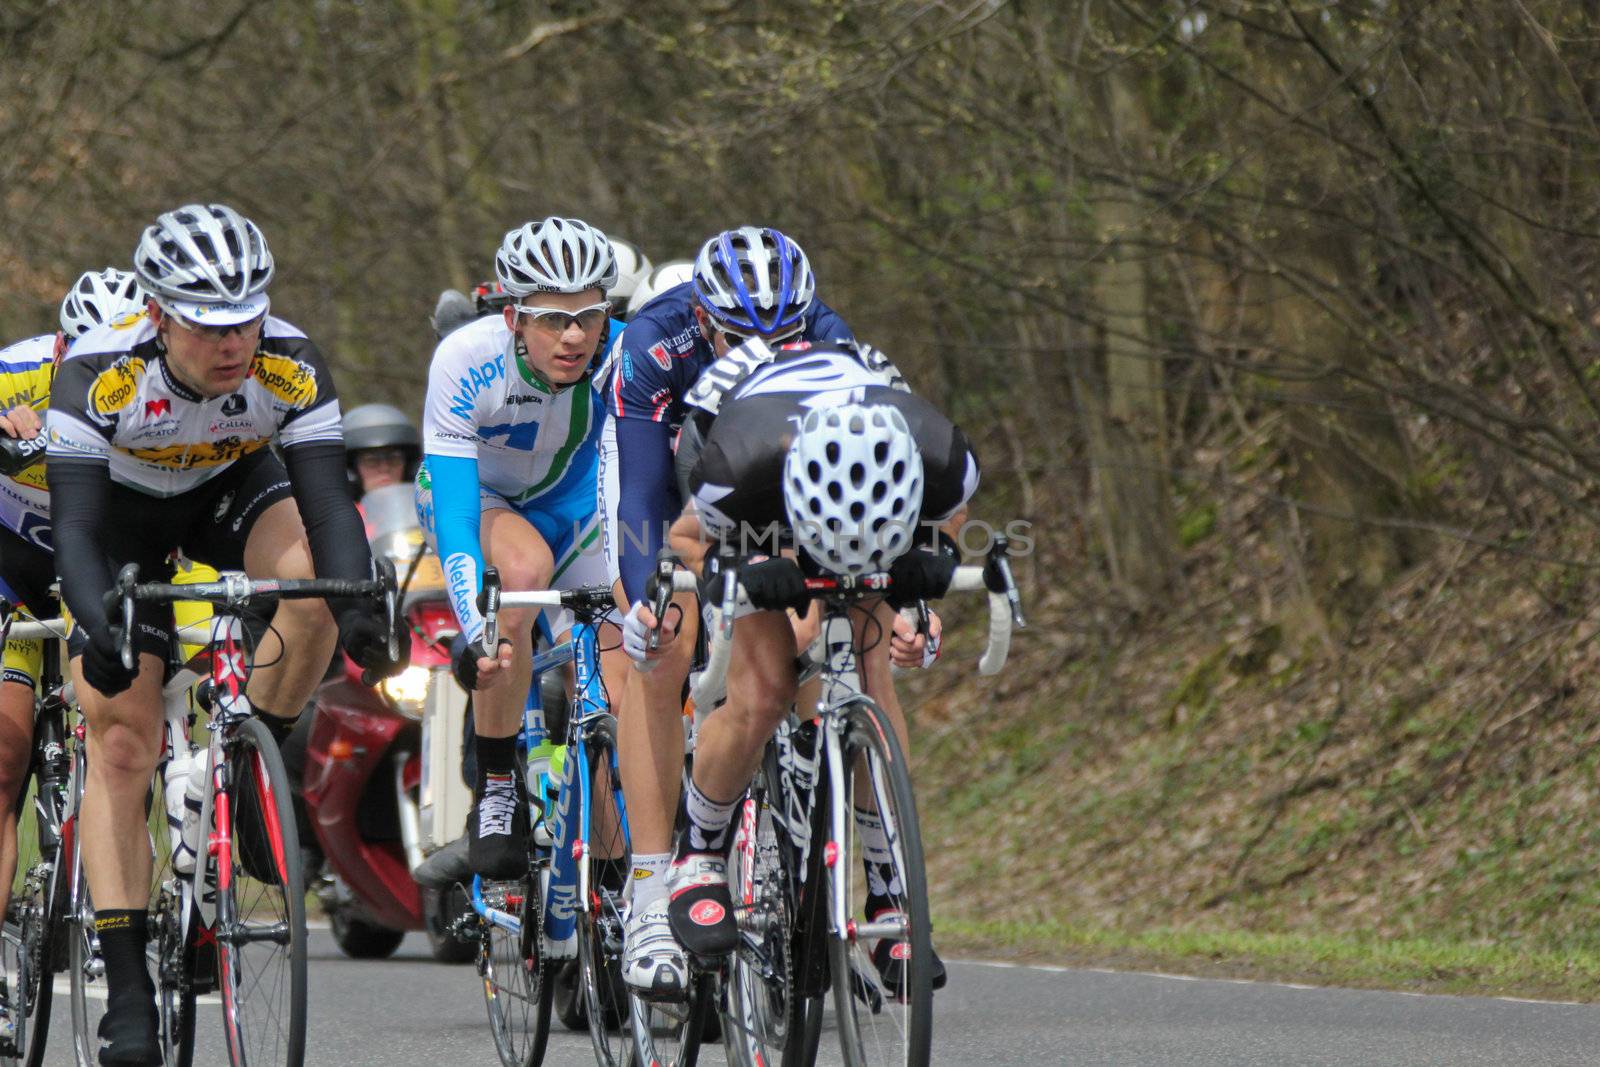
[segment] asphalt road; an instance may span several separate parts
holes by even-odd
[[[1600,1064],[1600,1007],[1429,996],[958,962],[951,966],[951,985],[937,995],[936,1063],[961,1066],[1037,1064],[1202,1067],[1486,1067]],[[311,1016],[308,1065],[491,1065],[498,1062],[487,1031],[482,996],[471,967],[432,963],[421,935],[411,935],[393,960],[379,963],[343,959],[324,930],[312,931]],[[562,1031],[557,1022],[546,1063],[560,1067],[594,1063],[586,1037]],[[196,1064],[224,1064],[215,1005],[199,1015]],[[58,999],[48,1064],[72,1064],[65,1036],[70,1025],[64,997]],[[721,1067],[720,1047],[713,1047],[700,1062]],[[826,1036],[823,1051],[838,1059]]]

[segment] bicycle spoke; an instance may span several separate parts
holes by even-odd
[[[852,1067],[927,1064],[931,1049],[932,951],[921,846],[910,782],[891,728],[875,706],[864,700],[846,709],[844,751],[846,760],[847,840],[830,872],[831,889],[845,892],[853,928],[830,933],[830,949],[835,1009],[845,1060]],[[872,889],[877,914],[862,913],[870,891],[861,860],[877,856],[881,872]]]

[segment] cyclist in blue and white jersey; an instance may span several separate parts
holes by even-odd
[[[470,868],[489,879],[511,879],[525,873],[529,815],[515,748],[531,679],[533,611],[506,609],[497,648],[485,648],[477,597],[484,565],[496,565],[508,590],[570,588],[608,581],[597,516],[597,443],[606,415],[591,380],[592,361],[617,323],[610,320],[607,293],[618,277],[614,253],[604,233],[578,220],[550,217],[508,232],[496,257],[496,278],[512,299],[501,311],[458,328],[441,341],[432,359],[423,422],[424,460],[417,477],[417,505],[422,527],[443,563],[449,595],[462,630],[453,667],[462,686],[477,691],[474,701],[476,770],[473,809],[467,829]],[[615,632],[601,635],[601,648],[618,644]]]
[[[695,261],[691,279],[659,293],[633,317],[624,336],[613,344],[599,376],[610,418],[601,437],[601,472],[606,556],[612,579],[620,579],[619,604],[630,605],[629,622],[635,633],[656,622],[644,604],[644,588],[668,527],[683,509],[673,470],[674,439],[686,411],[684,399],[703,371],[717,358],[747,338],[828,340],[851,337],[845,322],[814,296],[813,274],[802,248],[776,229],[747,226],[722,232],[703,243]],[[694,641],[667,642],[661,665],[648,675],[629,671],[619,717],[619,757],[629,817],[634,866],[624,965],[624,981],[642,994],[669,997],[686,989],[687,965],[666,924],[665,880],[682,766],[681,696]],[[693,599],[681,594],[669,625],[692,608]]]

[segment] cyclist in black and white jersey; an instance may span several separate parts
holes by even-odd
[[[796,625],[786,610],[805,614],[811,606],[802,569],[820,567],[840,574],[887,570],[894,581],[890,599],[873,603],[857,622],[865,689],[888,713],[905,745],[906,725],[889,673],[895,607],[946,592],[956,564],[953,544],[932,535],[933,524],[957,522],[978,481],[978,463],[964,434],[932,405],[907,391],[896,369],[875,349],[852,342],[787,346],[776,351],[754,340],[726,355],[697,384],[678,449],[678,467],[688,505],[672,531],[673,545],[689,561],[702,557],[708,539],[718,547],[701,570],[706,579],[734,566],[752,606],[735,626],[726,703],[707,717],[698,736],[693,772],[678,813],[679,832],[669,879],[671,931],[690,953],[707,958],[731,952],[737,937],[726,880],[728,829],[734,804],[756,770],[762,749],[796,698]],[[810,432],[810,443],[819,447],[819,465],[786,466],[809,414],[849,415]],[[884,870],[867,855],[868,917],[890,906],[882,885]],[[873,958],[891,988],[899,965],[886,942]],[[856,486],[830,484],[829,470],[846,469],[861,464]],[[868,813],[857,813],[864,842],[883,835]],[[624,644],[638,658],[643,643],[633,634]],[[935,960],[935,985],[943,985],[943,967]],[[919,529],[928,549],[910,547]]]
[[[130,560],[152,574],[172,550],[261,578],[368,578],[372,572],[366,537],[347,489],[337,395],[320,351],[298,328],[269,314],[267,290],[275,265],[256,224],[226,206],[195,204],[164,214],[145,230],[134,256],[135,273],[150,295],[147,313],[95,327],[72,344],[58,371],[47,421],[51,511],[63,595],[79,628],[71,644],[73,680],[89,726],[89,774],[79,815],[109,995],[100,1030],[102,1064],[161,1064],[153,986],[144,960],[151,858],[144,826],[145,798],[161,747],[161,685],[171,621],[142,606],[135,619],[136,665],[125,669],[103,600],[117,570]],[[370,668],[385,669],[385,632],[377,610],[361,604],[337,604],[333,618],[320,600],[282,602],[259,649],[248,697],[271,732],[282,742],[329,662],[336,635],[348,653]],[[268,447],[275,439],[283,450],[282,464]]]

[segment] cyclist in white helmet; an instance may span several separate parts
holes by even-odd
[[[320,351],[296,327],[269,314],[268,288],[275,266],[265,238],[253,222],[223,204],[191,204],[161,215],[143,234],[134,254],[134,270],[147,293],[146,314],[102,324],[74,341],[56,375],[47,419],[50,504],[61,591],[78,627],[71,644],[73,681],[88,724],[89,775],[78,815],[108,990],[107,1010],[99,1028],[101,1064],[161,1064],[153,986],[145,958],[151,857],[145,827],[145,800],[161,746],[162,684],[172,616],[146,606],[134,614],[135,666],[125,668],[103,600],[122,564],[137,562],[143,574],[156,574],[173,550],[260,578],[369,578],[372,564],[362,526],[347,489],[338,400]],[[282,601],[259,648],[248,695],[263,725],[282,743],[323,674],[337,640],[353,658],[379,673],[389,670],[386,627],[377,604]],[[274,877],[259,811],[240,804],[238,854],[247,870]]]
[[[0,348],[0,432],[13,441],[41,445],[5,451],[0,459],[0,596],[38,618],[52,617],[56,612],[49,587],[55,573],[49,517],[41,433],[57,361],[72,340],[104,321],[130,322],[143,314],[145,294],[131,273],[109,268],[85,272],[68,291],[59,308],[60,329]],[[17,863],[16,812],[14,805],[27,772],[33,740],[34,691],[42,666],[43,648],[41,640],[6,641],[0,685],[0,913],[7,905]],[[5,1055],[14,1035],[14,1025],[0,980],[0,1056]]]
[[[691,281],[694,273],[694,262],[690,260],[675,260],[655,266],[641,282],[630,297],[627,310],[630,320],[659,295]]]
[[[434,353],[424,405],[422,466],[417,475],[417,506],[422,528],[438,553],[461,631],[454,663],[456,677],[474,696],[476,774],[467,849],[470,868],[489,879],[514,879],[527,871],[528,806],[516,746],[530,684],[534,612],[506,609],[497,648],[483,647],[483,620],[475,604],[485,564],[497,566],[507,591],[606,584],[607,573],[597,525],[597,443],[605,413],[590,376],[596,354],[622,323],[611,320],[608,293],[618,279],[614,251],[603,233],[579,220],[550,217],[508,231],[496,257],[496,276],[509,301],[499,314],[482,317],[445,336]],[[619,643],[612,629],[599,637],[602,649]],[[625,664],[613,654],[605,658],[615,668]]]
[[[888,570],[893,590],[856,621],[864,685],[907,741],[904,719],[889,673],[894,608],[946,592],[956,562],[952,544],[933,540],[925,523],[954,523],[977,485],[978,465],[964,434],[930,404],[908,392],[891,364],[878,351],[854,342],[773,350],[756,339],[713,365],[739,375],[736,381],[707,375],[688,399],[695,412],[678,447],[682,491],[690,503],[672,531],[672,545],[707,578],[736,567],[754,610],[737,621],[725,703],[706,718],[698,735],[692,777],[680,803],[668,909],[672,933],[690,954],[713,958],[732,950],[736,937],[726,878],[729,821],[734,803],[753,775],[763,747],[795,699],[796,620],[785,612],[807,613],[806,568],[846,575]],[[894,907],[884,886],[884,868],[867,855],[868,916]],[[873,955],[885,987],[893,994],[900,966],[885,942]],[[871,840],[871,814],[859,812],[863,840]],[[935,959],[935,986],[943,985],[943,968]],[[636,658],[645,655],[642,642],[628,643]],[[913,548],[913,529],[923,535],[924,547]],[[769,533],[782,529],[782,552]],[[702,564],[708,537],[716,550]]]
[[[632,313],[634,295],[652,272],[652,263],[639,248],[630,242],[611,236],[610,241],[617,259],[618,275],[617,282],[609,294],[616,317],[626,320]]]

